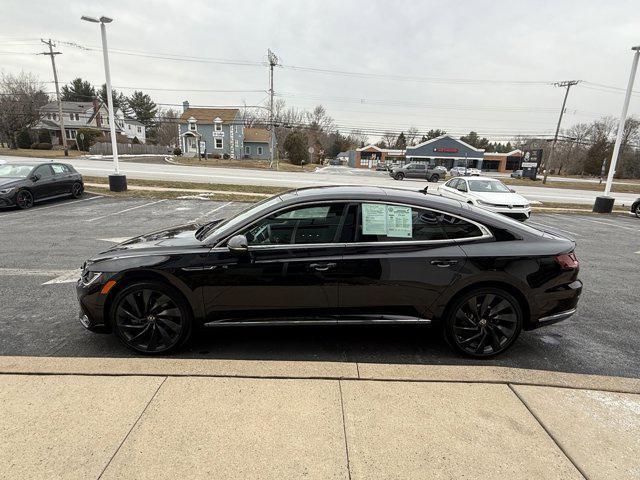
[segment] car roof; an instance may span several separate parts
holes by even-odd
[[[485,176],[474,176],[472,177],[456,177],[458,178],[462,178],[468,180],[483,180],[498,181],[502,181],[498,178],[491,177]]]
[[[14,160],[7,162],[7,164],[12,165],[25,166],[29,166],[34,167],[42,165],[49,165],[56,164],[61,165],[72,166],[70,165],[65,163],[53,161],[12,161]]]

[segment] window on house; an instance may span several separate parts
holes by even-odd
[[[196,131],[196,126],[195,122],[190,122],[189,125],[189,130],[192,131]]]
[[[222,131],[222,123],[218,122],[214,124],[214,127],[215,131]]]
[[[238,148],[238,142],[237,138],[234,142],[235,149],[236,148]]]
[[[262,155],[263,153],[263,147],[259,146],[258,148],[257,146],[257,153],[258,155]]]
[[[221,138],[215,138],[215,149],[222,149],[223,147],[223,139]]]
[[[76,130],[70,129],[68,130],[67,131],[67,138],[72,140],[76,139]]]
[[[138,126],[137,128],[137,132],[140,133],[142,132],[142,130],[141,126]]]
[[[244,149],[245,155],[250,155],[251,153],[251,147],[249,146],[245,146]]]

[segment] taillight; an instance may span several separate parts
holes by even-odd
[[[576,256],[575,252],[570,252],[572,253],[557,255],[555,258],[556,262],[560,265],[562,269],[570,270],[579,268],[579,262]]]

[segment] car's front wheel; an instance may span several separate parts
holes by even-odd
[[[439,181],[439,175],[435,174],[434,174],[429,178],[429,182],[435,183]]]
[[[17,192],[15,201],[17,206],[22,209],[28,209],[32,207],[34,203],[34,199],[33,195],[30,191],[26,190],[21,190]]]
[[[404,178],[404,174],[400,172],[395,174],[394,177],[395,180],[403,180]]]
[[[445,319],[444,331],[447,342],[457,351],[465,355],[478,358],[485,358],[494,356],[507,350],[515,341],[521,332],[523,320],[522,310],[517,300],[510,294],[503,290],[495,288],[481,288],[466,293],[451,306]]]
[[[191,332],[192,320],[191,311],[187,303],[179,293],[172,288],[161,283],[150,282],[133,284],[119,292],[114,300],[111,310],[111,319],[114,332],[126,346],[139,352],[150,354],[166,353],[175,349],[186,342]]]
[[[636,216],[636,217],[640,218],[640,202],[635,206],[635,210],[634,212]]]

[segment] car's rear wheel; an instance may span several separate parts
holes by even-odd
[[[640,203],[638,203],[635,208],[635,212],[634,212],[636,216],[636,217],[640,218]]]
[[[404,174],[402,173],[397,173],[394,175],[394,179],[397,180],[403,180],[404,178]]]
[[[111,319],[113,328],[116,334],[125,345],[136,351],[149,354],[167,353],[185,343],[191,333],[192,319],[190,308],[180,294],[172,288],[160,283],[151,282],[134,284],[120,291],[114,300],[111,310]]]
[[[75,182],[72,186],[71,192],[73,197],[78,198],[82,195],[84,190],[83,185],[81,182]]]
[[[503,290],[495,288],[484,288],[471,291],[465,294],[452,305],[445,320],[444,331],[448,343],[457,351],[465,355],[478,358],[485,358],[494,356],[507,350],[515,341],[521,332],[523,320],[522,310],[517,300],[510,294]]]
[[[30,191],[26,190],[20,190],[16,195],[16,204],[19,208],[24,209],[28,209],[32,207],[34,203],[33,195]]]
[[[438,182],[440,177],[436,174],[434,174],[429,178],[429,182],[433,182],[434,183]]]

